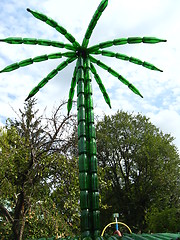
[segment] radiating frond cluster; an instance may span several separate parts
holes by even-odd
[[[70,51],[63,53],[59,52],[47,55],[43,55],[33,58],[29,58],[19,62],[10,65],[1,70],[0,73],[5,72],[9,72],[17,69],[34,63],[39,62],[45,61],[51,59],[59,59],[65,56],[67,59],[61,63],[54,69],[35,87],[31,91],[26,99],[26,100],[30,98],[36,94],[44,85],[62,70],[72,62],[76,60],[80,56],[89,58],[91,62],[91,71],[102,93],[107,104],[111,107],[110,100],[105,88],[102,82],[100,77],[97,72],[94,65],[95,64],[107,71],[126,85],[136,94],[142,97],[139,91],[121,75],[105,64],[101,61],[96,59],[93,55],[100,55],[108,57],[113,57],[122,60],[128,61],[142,66],[152,70],[163,71],[149,63],[120,53],[116,53],[105,50],[101,50],[109,47],[127,44],[144,43],[152,43],[165,42],[166,40],[159,39],[152,37],[135,37],[114,39],[114,40],[103,42],[88,48],[88,44],[93,30],[97,23],[102,13],[108,4],[108,0],[103,0],[100,4],[95,12],[91,21],[88,27],[83,40],[82,45],[80,45],[72,35],[68,33],[66,29],[61,26],[54,20],[39,12],[27,9],[34,17],[44,22],[49,25],[55,29],[65,37],[70,43],[70,44],[65,43],[57,41],[53,41],[41,39],[29,38],[11,37],[3,39],[0,39],[1,42],[5,42],[11,44],[26,44],[31,45],[52,46],[58,48],[64,48]],[[68,113],[71,110],[74,93],[74,91],[76,84],[76,68],[75,68],[71,84],[69,95],[68,108]]]

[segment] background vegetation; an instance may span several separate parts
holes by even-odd
[[[23,110],[20,110],[15,120],[8,119],[5,126],[0,129],[0,238],[5,239],[21,239],[57,236],[78,235],[80,231],[78,165],[76,119],[74,115],[67,116],[62,114],[65,103],[61,103],[59,107],[53,110],[51,117],[41,116],[36,108],[36,102],[33,98],[26,103]],[[101,215],[101,224],[102,228],[112,220],[112,213],[116,212],[120,213],[120,220],[129,225],[134,232],[180,232],[180,161],[178,152],[171,135],[165,134],[152,124],[149,119],[142,115],[118,111],[114,116],[104,116],[96,125],[99,168],[99,180]]]

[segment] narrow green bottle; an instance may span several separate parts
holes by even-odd
[[[96,210],[100,209],[99,208],[99,192],[93,192],[92,195],[92,207],[93,211]]]
[[[39,62],[43,61],[48,60],[49,57],[45,54],[45,55],[38,56],[34,58],[33,57],[33,62]]]
[[[22,38],[18,37],[11,37],[4,39],[0,39],[0,42],[5,42],[11,44],[22,44],[23,43]]]
[[[88,162],[87,155],[85,154],[81,154],[79,157],[79,172],[87,172],[89,167],[88,168],[89,163]]]
[[[107,41],[105,42],[99,44],[99,45],[101,49],[104,48],[110,47],[113,46],[113,42],[111,41]]]
[[[79,175],[80,189],[83,190],[88,190],[89,188],[89,177],[87,173],[88,172],[80,172]]]
[[[97,158],[94,154],[92,157],[91,155],[91,163],[90,161],[91,165],[91,173],[96,173],[97,171]]]
[[[127,44],[127,39],[125,38],[119,38],[121,39],[117,39],[113,40],[113,45],[122,45]]]
[[[82,191],[80,193],[80,197],[81,201],[80,202],[80,206],[82,210],[90,208],[89,207],[89,195],[87,190]]]
[[[23,44],[34,45],[38,44],[37,43],[37,39],[33,38],[23,38],[22,41],[23,39]],[[40,42],[41,44],[41,39]]]
[[[33,62],[32,58],[30,58],[25,60],[24,60],[20,62],[19,61],[19,66],[22,67],[32,64]]]
[[[131,44],[141,43],[142,42],[142,38],[140,37],[129,37],[127,40],[128,43]]]
[[[142,43],[151,43],[152,44],[162,42],[166,42],[167,40],[155,38],[156,37],[143,37],[142,41],[144,42]]]
[[[15,70],[19,68],[19,64],[17,63],[13,63],[15,64],[12,64],[6,67],[2,70],[1,69],[0,73],[5,72],[9,72]]]

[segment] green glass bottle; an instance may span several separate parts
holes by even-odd
[[[59,71],[60,71],[65,68],[68,64],[68,63],[69,62],[65,61],[59,65],[56,69]]]
[[[87,208],[86,210],[82,210],[81,215],[82,220],[81,223],[81,227],[82,231],[89,230],[90,226],[89,219],[89,211]]]
[[[91,47],[88,49],[88,52],[92,53],[93,52],[97,51],[101,48],[100,47],[99,45],[95,45]]]
[[[105,41],[107,42],[100,43],[99,46],[102,50],[102,48],[107,48],[113,46],[113,42],[111,41]]]
[[[142,38],[138,37],[129,37],[127,40],[128,43],[131,44],[141,43],[142,42]]]
[[[88,172],[80,172],[79,175],[80,188],[81,190],[85,190],[89,189],[89,177],[87,173]]]
[[[5,72],[9,72],[15,70],[19,68],[19,64],[17,63],[13,63],[15,64],[12,64],[6,67],[2,70],[1,69],[0,73]]]
[[[85,137],[81,137],[78,141],[78,144],[79,154],[86,153],[86,138]]]
[[[94,123],[94,111],[93,110],[89,110],[88,113],[88,117],[87,115],[88,119],[89,124],[90,123]]]
[[[94,154],[93,157],[92,155],[90,160],[91,168],[91,173],[96,173],[97,171],[97,158]]]
[[[56,30],[62,34],[65,35],[67,32],[68,31],[61,26],[59,24],[57,27],[56,25]]]
[[[88,39],[89,39],[92,33],[92,31],[95,26],[95,24],[91,25],[93,24],[89,25],[87,30],[86,33],[85,38]]]
[[[113,40],[113,45],[122,45],[127,44],[127,39],[125,38],[119,38],[121,39],[117,39]]]
[[[78,138],[83,137],[81,136],[86,136],[86,130],[85,121],[80,121],[78,125]]]
[[[101,229],[100,228],[100,211],[96,210],[94,211],[93,212],[93,221],[94,225],[93,226],[95,230]]]
[[[19,66],[23,67],[29,65],[33,63],[33,62],[32,58],[31,58],[24,60],[20,62],[19,61]]]
[[[156,37],[143,37],[142,41],[144,42],[142,43],[151,43],[152,44],[162,42],[166,42],[167,40],[155,38]]]
[[[85,106],[85,102],[84,93],[80,92],[78,94],[77,105],[77,109],[79,109],[79,107],[83,106],[84,107]]]
[[[92,122],[89,126],[89,138],[96,138],[96,134],[95,127],[93,123]]]
[[[97,61],[97,65],[101,67],[106,70],[110,69],[109,68],[108,66],[100,61]]]
[[[65,36],[71,43],[75,43],[76,42],[76,45],[80,45],[78,44],[77,43],[75,40],[75,39],[71,34],[67,33],[66,32]]]
[[[37,44],[37,39],[33,38],[23,38],[23,42],[24,44],[33,45]],[[41,39],[40,42],[41,44]]]
[[[78,69],[77,74],[78,81],[83,80],[84,80],[84,71],[82,69]]]
[[[103,50],[102,53],[103,56],[112,57],[116,56],[115,55],[115,53],[108,51]]]
[[[59,24],[57,22],[52,19],[48,18],[46,21],[46,23],[54,28],[57,28],[55,27]]]
[[[89,148],[90,152],[90,155],[96,155],[97,151],[96,146],[96,142],[95,138],[91,138],[90,141],[90,150]]]
[[[43,61],[48,60],[49,57],[45,54],[45,55],[38,56],[34,58],[33,57],[33,62],[39,62]]]
[[[36,11],[32,11],[31,9],[27,8],[27,11],[31,13],[34,17],[43,21],[46,21],[47,19],[47,17],[43,14]]]
[[[113,69],[109,68],[108,71],[109,73],[113,75],[113,76],[118,78],[119,76],[119,74],[115,71]]]
[[[92,209],[94,210],[98,210],[99,208],[99,192],[93,192],[92,195]]]
[[[116,58],[118,59],[125,60],[129,60],[129,57],[127,55],[116,53]]]
[[[91,95],[92,95],[93,91],[92,93],[92,85],[91,84],[87,84],[85,90],[86,95],[87,93]]]
[[[77,95],[79,95],[81,93],[85,94],[84,93],[84,81],[82,80],[80,81],[78,81],[77,90]],[[80,101],[80,100],[79,99],[79,101]]]
[[[108,4],[108,0],[102,0],[99,5],[97,9],[98,9],[98,11],[102,13],[104,11]]]
[[[80,202],[80,206],[82,210],[90,208],[89,207],[89,195],[87,190],[82,191],[80,193],[80,197],[81,201]]]
[[[87,156],[86,154],[83,154],[79,155],[79,172],[87,172],[89,168],[88,165],[89,165],[88,161]]]
[[[144,63],[140,60],[136,58],[132,57],[130,57],[129,61],[136,64],[141,65]]]
[[[126,85],[129,85],[129,82],[121,75],[119,75],[118,79],[123,83]]]
[[[18,37],[11,37],[4,39],[0,39],[0,42],[5,42],[11,44],[22,44],[23,43],[22,38]]]
[[[53,41],[52,40],[51,45],[55,47],[64,48],[65,46],[65,44],[61,42]]]
[[[98,191],[98,180],[97,173],[92,173],[91,176],[91,190],[94,191]]]
[[[49,79],[49,80],[53,78],[54,76],[58,74],[58,71],[55,69],[53,70],[47,75],[47,79]]]
[[[45,78],[37,85],[38,89],[38,90],[44,86],[48,81],[48,80],[49,79]]]
[[[149,69],[158,71],[163,72],[163,71],[154,66],[154,65],[144,61],[143,64],[143,66]]]
[[[91,94],[87,99],[87,108],[93,108],[93,100]],[[89,87],[90,89],[90,86]]]

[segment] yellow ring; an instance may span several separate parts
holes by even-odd
[[[123,225],[128,228],[129,232],[132,233],[131,229],[124,223],[122,222],[112,222],[107,225],[105,227],[102,232],[101,236],[103,236],[105,231],[107,228],[108,227],[113,224],[117,224],[116,223]]]

